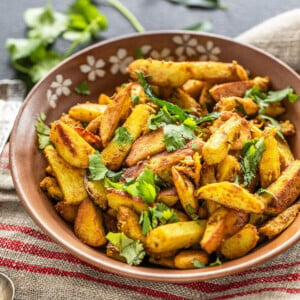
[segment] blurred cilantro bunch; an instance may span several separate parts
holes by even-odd
[[[54,10],[52,6],[52,2],[48,0],[47,5],[43,8],[31,8],[26,10],[24,14],[24,19],[28,29],[26,38],[15,39],[11,38],[6,40],[6,47],[11,57],[12,66],[18,71],[24,74],[30,79],[32,83],[36,83],[41,78],[52,68],[72,53],[78,45],[87,43],[96,38],[99,32],[106,29],[108,25],[106,18],[90,0],[75,0],[68,8],[66,13],[61,13]],[[58,37],[71,42],[70,46],[65,53],[61,53],[52,49]]]

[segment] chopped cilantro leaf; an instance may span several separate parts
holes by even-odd
[[[275,194],[268,190],[263,188],[259,188],[256,192],[256,194],[261,195],[259,194],[265,193],[270,194],[274,199],[278,200],[278,198]]]
[[[139,96],[135,95],[136,96],[132,96],[131,99],[134,105],[137,105],[138,104],[140,100]]]
[[[90,95],[91,92],[90,92],[87,81],[82,81],[79,85],[75,87],[75,92],[81,95]]]
[[[51,144],[50,139],[50,127],[43,122],[46,120],[46,117],[44,113],[40,113],[40,116],[35,123],[35,127],[37,132],[39,149],[43,150],[45,147]]]
[[[218,113],[212,112],[214,113],[210,113],[196,119],[196,122],[198,125],[205,122],[209,122],[214,120],[218,118],[220,115],[220,113]]]
[[[129,144],[133,139],[132,135],[128,132],[126,127],[119,127],[115,132],[115,136],[113,140],[120,146],[127,144]]]
[[[241,168],[243,172],[244,181],[244,185],[247,186],[251,184],[252,180],[256,175],[257,169],[263,153],[265,150],[264,138],[259,138],[261,139],[255,139],[248,141],[244,143],[241,155],[242,156],[241,163]]]
[[[211,267],[215,266],[223,264],[222,263],[222,262],[218,256],[215,261],[209,264],[208,266]]]
[[[142,261],[146,253],[144,250],[143,244],[139,241],[138,240],[136,241],[127,237],[124,233],[117,233],[109,232],[106,236],[107,239],[115,246],[119,249],[119,254],[126,259],[126,262],[130,265],[139,265]]]
[[[178,125],[174,125],[170,124],[163,127],[164,133],[164,142],[166,145],[166,150],[169,152],[174,151],[181,148],[186,144],[186,140],[190,140],[194,138],[195,138],[195,136],[194,131],[190,128],[182,124],[177,126]]]
[[[192,261],[193,265],[197,268],[204,268],[205,266],[206,265],[202,262],[196,259],[193,259]]]

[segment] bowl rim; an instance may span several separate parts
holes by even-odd
[[[102,261],[83,251],[84,250],[74,249],[71,244],[66,244],[65,240],[55,231],[48,227],[47,222],[39,217],[23,189],[18,183],[18,170],[15,163],[17,143],[13,142],[17,133],[19,121],[27,104],[36,91],[43,84],[44,80],[50,77],[59,68],[85,53],[104,45],[124,40],[143,36],[146,37],[156,35],[161,35],[188,34],[192,36],[207,37],[211,37],[248,48],[265,56],[281,65],[300,81],[300,75],[288,65],[265,51],[254,46],[239,42],[233,39],[216,34],[195,32],[184,30],[161,30],[157,31],[150,31],[143,33],[136,33],[128,34],[98,42],[83,49],[70,56],[55,67],[35,85],[25,99],[21,108],[16,118],[11,136],[10,150],[9,155],[11,172],[15,188],[20,199],[28,214],[41,229],[53,240],[66,250],[83,261],[118,275],[127,276],[136,279],[141,279],[151,281],[182,283],[212,279],[234,274],[247,270],[270,259],[286,250],[300,240],[300,231],[296,228],[300,226],[300,214],[291,226],[294,233],[282,243],[269,251],[264,253],[264,246],[245,256],[250,259],[239,264],[241,258],[223,263],[221,269],[219,266],[202,269],[184,270],[178,270],[137,266],[128,266],[127,264],[116,261],[111,264],[111,259]],[[157,270],[163,270],[166,272],[154,272]],[[274,239],[266,244],[274,243]],[[262,254],[257,257],[257,253]],[[283,231],[282,235],[286,234]]]

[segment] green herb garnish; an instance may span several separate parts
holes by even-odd
[[[90,92],[87,81],[85,81],[81,82],[76,88],[75,86],[75,92],[81,95],[90,95]]]
[[[35,127],[37,132],[38,140],[38,145],[39,149],[43,150],[45,147],[51,144],[50,137],[50,127],[43,122],[46,120],[46,116],[44,113],[40,113],[40,116],[35,123]]]
[[[128,144],[133,141],[133,139],[132,135],[128,132],[126,127],[119,127],[115,132],[115,136],[113,140],[114,141],[120,146],[127,144]]]
[[[109,232],[106,236],[107,239],[115,246],[119,249],[119,254],[126,259],[126,262],[130,265],[139,265],[142,261],[146,253],[144,250],[143,244],[139,241],[136,241],[129,238],[123,233],[117,233]]]
[[[248,141],[244,143],[241,155],[242,156],[241,163],[241,168],[243,172],[244,182],[244,186],[249,186],[256,175],[257,169],[263,153],[265,150],[264,138],[259,138],[261,139],[255,139]]]

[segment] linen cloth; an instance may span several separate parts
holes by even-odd
[[[256,299],[300,299],[300,242],[275,258],[263,264],[246,271],[219,279],[182,284],[149,282],[120,276],[100,269],[81,261],[67,252],[45,235],[30,218],[25,211],[16,194],[10,174],[9,168],[8,149],[8,144],[0,158],[0,271],[6,274],[14,281],[16,289],[15,299],[21,300],[58,299],[167,299]],[[264,49],[285,61],[297,70],[300,70],[300,9],[278,16],[261,24],[238,37],[237,40],[251,43]]]

